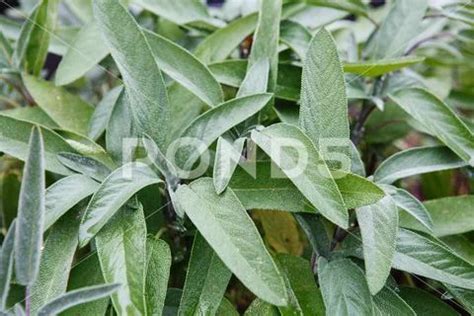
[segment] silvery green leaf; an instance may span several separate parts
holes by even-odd
[[[71,307],[81,304],[99,299],[110,295],[115,292],[120,288],[121,284],[112,284],[108,285],[101,285],[88,287],[72,291],[62,295],[56,298],[43,306],[38,312],[38,316],[44,316],[55,315]]]
[[[390,196],[386,196],[378,202],[371,205],[356,209],[357,220],[359,224],[362,238],[367,282],[372,295],[376,294],[383,288],[390,273],[395,250],[395,244],[397,236],[398,226],[398,211],[396,205]]]
[[[39,269],[43,234],[45,206],[45,181],[44,158],[44,146],[41,132],[38,127],[33,127],[30,136],[28,157],[25,163],[20,193],[14,246],[15,260],[15,275],[18,283],[24,285],[32,285],[36,279]]]
[[[220,195],[216,194],[211,178],[200,178],[189,185],[183,185],[176,191],[177,206],[183,210],[227,267],[250,290],[261,298],[275,305],[287,305],[287,295],[283,279],[277,267],[268,252],[253,222],[233,192],[229,188]]]
[[[88,137],[96,141],[102,134],[105,130],[109,122],[116,103],[121,94],[123,90],[123,86],[118,86],[107,93],[96,107],[92,116],[90,120],[88,132]]]
[[[374,316],[395,316],[400,315],[415,316],[417,315],[409,305],[393,290],[386,285],[377,295],[373,296],[374,310]]]
[[[187,271],[186,279],[183,290],[178,315],[214,315],[223,299],[224,295],[232,274],[218,256],[198,231],[194,239]]]
[[[10,283],[13,271],[13,261],[14,255],[13,251],[16,227],[16,219],[11,224],[9,229],[6,235],[1,248],[0,257],[0,310],[4,310],[6,306],[9,291],[10,287]]]
[[[306,55],[312,36],[308,29],[298,23],[290,20],[286,20],[281,22],[280,29],[280,40],[291,48],[298,56],[302,61],[305,59]]]
[[[61,163],[63,165],[69,169],[82,174],[86,176],[90,177],[98,181],[102,181],[110,174],[111,170],[106,166],[102,163],[98,161],[93,158],[83,156],[83,155],[67,152],[60,152],[57,156],[57,158]]]
[[[384,75],[384,74],[394,72],[403,68],[422,62],[426,59],[423,57],[409,56],[407,57],[403,57],[371,61],[363,62],[353,62],[344,64],[344,71],[348,73],[353,73],[368,77],[376,77]]]
[[[442,146],[436,146],[432,147],[417,147],[408,149],[397,153],[383,161],[374,173],[374,178],[375,182],[389,184],[403,178],[425,173],[460,168],[467,165],[463,160],[458,157],[450,150],[446,147]]]
[[[134,118],[140,131],[149,134],[162,150],[166,149],[170,114],[170,110],[167,92],[162,75],[143,31],[129,12],[117,0],[106,0],[102,1],[94,1],[94,15],[98,23],[104,39],[121,73]]]
[[[306,3],[316,6],[327,7],[345,11],[359,15],[368,16],[367,7],[362,0],[352,0],[342,1],[320,0],[306,0]]]
[[[237,93],[237,97],[242,97],[258,93],[263,93],[267,91],[269,74],[270,68],[269,59],[263,58],[256,62],[251,66],[248,67],[247,72],[241,84]]]
[[[241,158],[245,142],[245,138],[240,138],[234,141],[227,139],[223,137],[219,137],[217,143],[215,161],[214,160],[213,178],[214,186],[218,194],[221,194],[226,188]]]
[[[436,296],[429,293],[421,289],[404,286],[400,288],[399,294],[404,301],[410,306],[417,315],[435,315],[452,316],[456,316],[460,315],[455,309],[445,302],[444,302]]]
[[[80,246],[83,247],[94,237],[109,220],[132,196],[144,187],[163,182],[149,166],[139,162],[132,162],[121,167],[112,172],[102,183],[100,187],[90,200],[82,220],[79,233]]]
[[[172,257],[170,249],[167,243],[162,240],[154,238],[147,238],[146,250],[147,252],[146,275],[145,286],[145,300],[148,315],[161,315],[164,306],[170,271],[172,261]]]
[[[142,142],[147,152],[148,157],[153,164],[161,173],[165,178],[167,182],[172,188],[176,186],[179,182],[178,173],[175,167],[167,158],[161,151],[156,144],[148,135],[144,135]]]

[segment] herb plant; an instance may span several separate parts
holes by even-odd
[[[0,309],[2,315],[339,315],[454,315],[474,313],[474,198],[472,193],[474,156],[473,116],[474,110],[474,6],[471,1],[423,0],[364,1],[360,0],[295,0],[227,1],[222,5],[208,5],[198,0],[22,0],[19,7],[10,6],[0,20],[0,153],[2,241],[0,260]]]

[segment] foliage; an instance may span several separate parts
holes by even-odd
[[[0,315],[454,315],[474,313],[474,123],[474,6],[471,1],[429,0],[391,0],[379,5],[363,0],[237,0],[209,6],[198,0],[24,0],[0,17],[0,212],[1,216],[0,283]]]

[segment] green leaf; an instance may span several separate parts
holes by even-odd
[[[75,264],[70,274],[68,284],[68,291],[70,291],[90,286],[104,284],[104,279],[101,270],[99,261],[96,253],[94,253],[81,260],[79,263]],[[109,298],[103,299],[77,305],[64,311],[61,315],[66,316],[88,315],[95,316],[103,316],[105,313],[109,302]]]
[[[216,190],[217,194],[221,194],[226,188],[241,158],[243,149],[245,144],[245,138],[240,138],[232,142],[223,137],[219,137],[217,143],[215,161],[214,160],[213,178],[214,186]]]
[[[178,207],[184,211],[220,258],[245,286],[261,298],[275,305],[285,305],[287,301],[287,295],[282,277],[264,245],[253,222],[233,192],[229,188],[220,195],[216,195],[211,178],[201,178],[189,186],[185,185],[181,186],[176,193]]]
[[[23,121],[14,119],[0,114],[0,151],[22,160],[26,160],[28,155],[28,141],[33,124]],[[56,133],[44,127],[41,130],[43,135],[44,143],[45,169],[61,175],[68,175],[72,173],[68,170],[58,161],[56,156],[58,152],[69,151],[74,152],[70,145],[60,136]]]
[[[418,88],[400,90],[390,96],[391,99],[413,118],[424,128],[434,135],[460,157],[474,167],[474,134],[462,121],[448,105],[426,90]]]
[[[455,254],[440,242],[404,229],[400,229],[398,234],[396,251],[393,262],[393,268],[405,271],[459,287],[474,290],[474,266]]]
[[[378,29],[375,34],[366,47],[366,54],[373,60],[398,57],[403,55],[410,41],[422,31],[421,24],[427,8],[427,0],[422,0],[414,2],[410,0],[402,0],[394,2],[390,11],[383,21],[382,25]]]
[[[200,59],[204,64],[208,64],[212,62],[221,61],[227,58],[236,47],[248,36],[255,30],[258,19],[257,14],[252,14],[236,20],[224,27],[216,31],[202,41],[196,48],[194,52],[196,57]]]
[[[326,315],[373,315],[372,299],[363,273],[359,267],[348,259],[338,259],[333,261],[329,261],[321,257],[318,261],[318,274],[320,287],[326,308]]]
[[[101,182],[110,174],[111,170],[106,166],[100,162],[92,158],[81,156],[83,155],[71,153],[62,152],[57,155],[57,159],[65,166],[70,169],[74,171],[82,174]]]
[[[300,130],[295,126],[283,124],[276,124],[267,128],[260,132],[253,131],[251,137],[254,142],[266,153],[271,157],[273,162],[282,170],[300,191],[311,203],[315,207],[329,220],[344,228],[348,228],[348,213],[340,192],[327,166],[309,138]],[[291,139],[291,144],[296,144],[297,148],[289,147],[281,141],[287,139]],[[307,154],[306,161],[301,157],[299,152],[303,152]],[[298,166],[302,160],[304,165]],[[278,147],[279,153],[274,149]]]
[[[278,67],[278,48],[280,28],[280,23],[282,7],[282,0],[262,0],[261,2],[257,25],[255,33],[253,37],[252,49],[248,58],[248,69],[251,69],[253,65],[257,64],[262,60],[268,60],[270,65],[268,84],[268,92],[273,92],[275,89],[277,81]]]
[[[177,172],[175,167],[159,149],[154,141],[146,134],[142,140],[143,145],[146,150],[148,157],[154,165],[166,179],[167,185],[173,188],[179,183],[179,179],[177,176]]]
[[[16,228],[16,221],[14,220],[11,224],[9,229],[4,239],[1,250],[0,255],[0,310],[4,310],[6,306],[8,296],[10,287],[10,283],[13,271],[13,261],[14,253],[13,253]]]
[[[413,310],[395,291],[385,285],[378,294],[373,297],[374,309],[374,316],[396,316],[398,315],[415,316],[417,315]]]
[[[69,93],[61,87],[56,87],[50,82],[27,75],[23,75],[23,80],[26,87],[34,99],[38,104],[53,120],[57,124],[64,129],[73,131],[83,135],[87,134],[88,127],[90,119],[94,110],[90,105],[75,95]]]
[[[15,256],[15,273],[17,282],[22,285],[29,285],[33,284],[37,276],[39,270],[43,233],[45,206],[45,183],[44,160],[44,146],[41,132],[38,127],[33,127],[30,136],[28,157],[25,163],[20,193],[14,248]]]
[[[432,218],[430,214],[423,204],[415,197],[406,190],[390,186],[389,185],[387,191],[390,195],[395,203],[397,207],[407,212],[400,215],[400,225],[403,226],[401,223],[403,223],[403,218],[408,217],[404,214],[409,214],[411,218],[415,219],[419,223],[423,225],[428,231],[428,232],[432,232],[433,228],[433,222]]]
[[[105,130],[108,125],[116,104],[123,90],[123,86],[118,86],[107,93],[96,107],[92,116],[90,120],[88,132],[88,137],[95,141],[100,137]]]
[[[136,0],[136,4],[157,15],[178,25],[189,25],[199,27],[205,27],[211,29],[217,28],[226,25],[219,20],[212,18],[207,11],[207,8],[201,2],[197,1],[178,0],[174,1],[158,0]]]
[[[313,214],[295,214],[294,216],[307,238],[313,249],[314,253],[320,256],[325,257],[330,257],[330,243],[328,235],[322,219],[320,216]]]
[[[148,238],[146,246],[147,256],[145,290],[145,300],[148,315],[161,315],[164,306],[171,264],[172,260],[170,248],[166,242],[162,240],[154,238]]]
[[[35,106],[36,107],[23,107],[12,109],[1,111],[2,115],[14,118],[19,120],[26,121],[43,126],[48,128],[53,129],[60,127],[39,107]]]
[[[453,309],[453,308],[439,299],[435,296],[430,294],[427,292],[417,288],[401,287],[400,290],[400,295],[411,307],[416,313],[416,315],[423,316],[436,315],[451,316],[455,316],[460,314]]]
[[[368,16],[367,12],[367,8],[361,0],[351,0],[341,1],[321,0],[306,0],[305,2],[310,5],[332,8],[345,11],[359,15]]]
[[[368,77],[376,77],[399,70],[406,67],[422,62],[426,59],[424,57],[408,56],[406,57],[394,58],[363,62],[347,63],[344,64],[344,71],[348,73],[352,73],[357,74]]]
[[[71,307],[88,302],[100,299],[101,298],[106,297],[117,291],[120,287],[120,284],[112,284],[108,285],[102,285],[87,287],[69,292],[60,296],[42,307],[38,312],[38,316],[56,315],[65,310]]]
[[[181,315],[214,315],[218,309],[219,305],[222,300],[232,274],[198,231],[195,236],[187,271],[186,279],[184,287],[178,314]]]
[[[245,312],[244,316],[279,316],[280,314],[277,308],[274,306],[258,298],[256,298],[251,304]]]
[[[474,195],[448,197],[424,202],[424,204],[433,221],[433,235],[439,237],[455,235],[474,230],[474,219],[472,215],[474,211]],[[425,232],[430,232],[425,227],[411,217],[405,215],[401,215],[400,220],[400,226]]]
[[[96,192],[99,187],[99,184],[86,176],[80,175],[72,175],[59,180],[49,187],[47,189],[45,195],[45,210],[44,229],[45,231],[51,227],[58,219],[74,206],[82,200]]]
[[[248,67],[247,72],[244,77],[242,82],[239,86],[239,89],[237,93],[237,97],[242,97],[251,95],[257,93],[263,93],[267,91],[269,75],[270,67],[269,60],[264,58],[254,63],[251,67]]]
[[[151,136],[162,150],[166,149],[167,137],[170,115],[170,110],[168,98],[162,75],[143,31],[128,11],[117,0],[94,1],[94,15],[104,36],[105,40],[118,67],[122,76],[132,112],[139,129]]]
[[[144,31],[147,40],[154,55],[157,65],[168,75],[191,92],[208,105],[215,106],[223,102],[223,93],[220,85],[211,73],[209,69],[190,53],[178,45],[167,39],[157,34],[148,31]]]
[[[234,99],[226,102],[204,113],[194,120],[181,134],[181,138],[191,138],[198,139],[202,142],[200,148],[195,148],[195,146],[180,146],[175,158],[176,162],[179,167],[188,167],[197,161],[203,150],[209,146],[220,136],[234,126],[240,123],[258,112],[271,100],[272,94],[256,94],[250,96]]]
[[[299,123],[303,130],[317,147],[320,148],[320,140],[335,138],[344,140],[349,139],[349,132],[348,109],[345,88],[345,82],[342,67],[338,56],[336,44],[328,31],[322,28],[313,38],[303,65],[301,100]]]
[[[140,190],[149,185],[161,183],[162,181],[151,168],[143,163],[137,162],[132,162],[121,167],[112,172],[102,183],[100,187],[90,200],[85,213],[82,219],[79,233],[80,247],[85,246],[101,229],[118,210],[135,194]]]
[[[367,281],[371,294],[375,295],[383,288],[390,273],[395,250],[395,244],[397,236],[398,226],[398,211],[396,205],[391,197],[387,196],[376,203],[371,205],[356,209],[357,218],[360,228],[362,239]]]
[[[450,293],[465,307],[467,311],[471,314],[474,312],[474,295],[473,291],[463,289],[446,284],[445,286],[446,286],[449,292]]]
[[[302,60],[304,60],[306,56],[312,36],[308,29],[296,22],[291,20],[286,20],[281,22],[280,29],[280,40],[291,48],[298,56]]]
[[[109,50],[107,46],[103,41],[98,22],[92,21],[83,26],[72,41],[61,61],[56,72],[55,79],[55,84],[60,86],[69,84],[79,79],[92,69],[109,54]]]
[[[58,0],[42,0],[35,8],[22,27],[17,43],[14,54],[14,61],[17,67],[23,67],[24,70],[35,75],[39,75],[42,69],[48,53],[48,49],[51,35],[56,26],[56,19]]]
[[[112,295],[112,300],[114,308],[118,315],[146,315],[146,310],[144,295],[146,268],[146,225],[142,208],[140,205],[138,209],[132,209],[128,207],[123,207],[114,217],[98,234],[96,238],[96,245],[102,271],[105,282],[122,284],[116,293]]]
[[[280,315],[293,315],[297,314],[302,315],[324,315],[325,309],[320,290],[317,287],[313,281],[314,275],[311,269],[311,264],[302,258],[294,256],[282,254],[277,255],[277,260],[287,280],[290,302],[287,307],[279,307]]]
[[[45,242],[41,257],[38,276],[36,280],[32,285],[30,291],[31,310],[33,315],[44,305],[53,299],[65,293],[67,287],[70,269],[78,243],[77,237],[79,226],[79,217],[77,212],[71,212],[55,224],[51,230]]]
[[[442,146],[436,146],[434,147],[420,147],[412,148],[399,152],[385,160],[377,169],[374,174],[374,178],[375,182],[389,184],[403,178],[425,173],[460,168],[467,165],[450,150],[446,147]]]

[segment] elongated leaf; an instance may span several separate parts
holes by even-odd
[[[282,170],[300,191],[311,203],[315,207],[321,212],[321,214],[333,222],[342,227],[348,227],[348,213],[340,192],[328,168],[311,141],[301,130],[294,126],[283,124],[276,124],[267,128],[260,132],[254,131],[251,137],[254,142],[266,153],[271,157],[273,162]],[[306,159],[298,156],[302,155],[306,155]],[[297,147],[286,147],[290,144]],[[282,142],[287,139],[286,143]],[[287,141],[291,139],[291,143]]]
[[[310,263],[302,258],[289,255],[279,254],[277,260],[287,280],[288,290],[290,297],[290,304],[286,307],[279,307],[281,315],[293,315],[297,314],[302,315],[324,315],[325,310],[323,301],[320,290],[316,286],[316,284],[312,281],[314,278]]]
[[[474,311],[474,296],[473,291],[463,289],[449,285],[445,285],[450,293],[460,302],[461,302],[468,312],[472,314]]]
[[[30,291],[31,311],[33,315],[44,305],[53,299],[65,293],[67,287],[71,266],[78,243],[77,237],[79,225],[79,217],[77,213],[72,212],[66,216],[54,225],[45,242],[44,248],[42,252],[38,276],[36,280],[32,285]]]
[[[442,146],[437,146],[433,147],[420,147],[408,149],[400,152],[386,159],[377,169],[374,174],[374,180],[379,183],[385,183],[389,184],[403,178],[425,173],[458,168],[468,165],[464,161],[456,156],[453,152],[446,147]]]
[[[245,142],[245,138],[240,138],[232,143],[228,140],[220,136],[217,142],[215,162],[214,163],[213,176],[214,186],[216,190],[217,194],[222,193],[226,188],[241,158],[242,152]]]
[[[374,59],[381,59],[402,56],[411,40],[421,32],[421,23],[427,9],[427,0],[422,0],[414,2],[409,0],[395,1],[388,15],[384,20],[383,23],[370,41],[366,49],[367,55]]]
[[[387,191],[390,195],[397,206],[419,222],[430,232],[432,231],[433,227],[433,222],[432,218],[430,214],[423,204],[415,197],[407,191],[399,188],[388,186]],[[400,223],[402,223],[405,216],[402,214],[400,217]]]
[[[28,90],[34,99],[38,104],[61,128],[73,131],[83,135],[87,134],[89,122],[93,112],[93,108],[87,103],[78,97],[69,93],[62,88],[56,87],[51,83],[28,75],[24,75],[23,80]]]
[[[413,316],[417,315],[409,305],[393,290],[386,286],[377,294],[373,297],[374,309],[374,316],[393,316],[402,315]]]
[[[68,284],[68,291],[76,290],[81,288],[96,285],[104,284],[104,279],[102,275],[101,269],[97,253],[94,254],[90,255],[75,265],[70,274]],[[109,301],[108,297],[103,299],[97,300],[90,302],[77,305],[64,311],[61,315],[68,316],[82,315],[101,316],[105,314]],[[87,278],[83,277],[87,275]]]
[[[202,41],[196,48],[194,53],[204,64],[208,64],[212,62],[221,61],[227,58],[236,47],[248,36],[255,30],[258,19],[257,14],[252,14],[236,20],[224,27],[216,31]]]
[[[178,314],[181,315],[214,315],[220,304],[232,274],[202,236],[200,233],[196,233],[192,249],[182,296]]]
[[[367,8],[361,0],[334,1],[328,0],[306,0],[306,3],[312,5],[332,8],[347,11],[355,14],[364,16],[368,16],[367,12]]]
[[[170,249],[167,243],[162,240],[152,238],[148,238],[146,247],[147,253],[146,279],[145,284],[145,301],[148,315],[161,315],[164,306],[172,258]]]
[[[474,220],[472,215],[474,211],[474,195],[469,195],[467,196],[458,196],[426,201],[424,205],[432,219],[433,223],[433,235],[440,237],[452,235],[455,235],[474,230]],[[415,220],[409,216],[403,215],[400,218],[400,226],[429,233],[431,231],[428,230]]]
[[[199,157],[202,153],[202,150],[206,149],[210,145],[220,136],[234,126],[240,123],[251,116],[257,113],[269,102],[272,96],[271,94],[256,94],[250,96],[234,99],[224,103],[204,113],[194,120],[181,134],[181,138],[193,138],[201,141],[200,148],[195,148],[195,139],[192,146],[181,146],[174,157],[176,162],[179,167],[187,167],[192,165]]]
[[[66,85],[75,81],[83,76],[109,54],[109,50],[107,46],[103,41],[98,23],[93,20],[81,28],[72,42],[66,53],[63,57],[56,72],[55,81],[56,85]]]
[[[204,65],[190,53],[178,45],[167,39],[157,34],[145,30],[145,35],[157,63],[164,72],[207,104],[211,106],[216,106],[223,102],[223,93],[221,87],[208,68]]]
[[[345,151],[349,155],[349,132],[348,109],[345,88],[344,74],[339,59],[336,44],[330,33],[323,28],[313,37],[305,59],[303,65],[300,112],[299,121],[299,125],[316,147],[322,150],[328,142],[333,146],[337,142],[338,145],[347,147]],[[322,153],[324,159],[329,159],[330,153]]]
[[[326,308],[326,315],[372,315],[372,299],[363,273],[360,268],[348,259],[340,259],[328,262],[325,258],[318,259],[318,274],[320,287]]]
[[[81,156],[83,155],[66,152],[62,152],[57,155],[57,159],[61,162],[61,164],[74,171],[82,174],[101,182],[110,174],[111,170],[106,166],[100,162],[92,158]]]
[[[20,120],[26,121],[53,129],[60,127],[39,107],[23,107],[2,111],[1,113],[6,116],[14,118]]]
[[[105,130],[108,124],[113,112],[115,105],[123,90],[123,86],[118,86],[107,93],[95,109],[93,114],[90,120],[88,132],[88,137],[93,140],[97,140],[102,134]]]
[[[280,23],[282,7],[282,0],[262,0],[261,3],[258,20],[257,27],[254,35],[252,47],[248,60],[248,69],[251,69],[251,67],[262,60],[266,60],[269,61],[270,67],[268,83],[268,92],[273,92],[275,89],[277,81],[278,69],[278,47],[280,28]]]
[[[394,256],[398,227],[398,211],[396,205],[391,197],[387,196],[375,204],[356,209],[357,219],[360,227],[362,238],[367,282],[372,295],[376,294],[383,288],[390,273],[392,262]]]
[[[48,229],[63,215],[75,205],[87,197],[93,194],[99,188],[99,184],[86,176],[80,175],[72,175],[59,180],[49,187],[47,188],[45,196],[45,219],[44,230]]]
[[[8,296],[13,269],[13,261],[14,253],[13,253],[16,228],[16,221],[13,221],[3,242],[1,250],[0,259],[0,309],[3,310],[5,309]]]
[[[35,7],[31,14],[23,25],[17,43],[14,54],[14,60],[17,67],[23,67],[26,71],[35,75],[39,75],[43,67],[48,51],[51,34],[55,27],[57,7],[59,1],[55,0],[43,0]]]
[[[439,299],[435,296],[430,294],[427,292],[417,288],[402,287],[400,290],[400,295],[410,306],[416,313],[416,315],[424,316],[433,315],[437,315],[452,316],[459,315],[453,308]]]
[[[408,230],[400,229],[398,234],[396,251],[393,262],[393,268],[419,275],[442,282],[468,289],[474,289],[474,266],[453,253],[442,244],[434,240],[417,234]]]
[[[147,152],[149,158],[153,164],[160,172],[165,178],[168,185],[173,188],[178,185],[179,179],[177,176],[177,172],[175,167],[159,149],[152,139],[147,135],[141,140]]]
[[[0,151],[8,154],[21,160],[26,160],[28,155],[28,141],[31,130],[34,125],[31,123],[0,115]],[[58,152],[67,151],[75,152],[70,145],[60,136],[54,132],[45,128],[41,128],[45,146],[44,150],[45,162],[45,168],[49,171],[64,175],[68,175],[72,173],[67,169],[58,161],[56,156]]]
[[[121,73],[135,120],[139,129],[151,136],[162,150],[166,149],[170,112],[168,97],[162,75],[144,34],[140,27],[128,11],[118,1],[112,0],[94,1],[94,15],[104,36],[105,41]],[[146,72],[147,76],[143,76]]]
[[[251,304],[245,312],[244,316],[279,316],[280,314],[277,308],[274,306],[258,298],[256,298]]]
[[[474,135],[471,131],[454,112],[454,111],[434,95],[427,91],[419,88],[402,89],[389,97],[421,125],[434,135],[460,157],[474,167]]]
[[[281,22],[280,29],[280,40],[289,46],[298,56],[301,60],[305,59],[310,42],[312,37],[310,32],[306,28],[300,24],[290,20],[286,20]]]
[[[393,72],[401,69],[424,61],[425,57],[414,57],[410,56],[408,57],[404,57],[389,59],[385,59],[373,61],[352,63],[344,63],[344,71],[349,73],[353,73],[368,77],[377,77],[383,75],[387,73]]]
[[[320,256],[324,257],[328,257],[330,254],[330,244],[328,235],[325,227],[321,217],[317,215],[311,214],[295,214],[295,218],[298,222],[301,228],[304,232],[315,253]]]
[[[247,72],[241,84],[237,93],[237,97],[242,97],[250,95],[257,93],[263,93],[267,91],[269,77],[270,67],[269,60],[264,58],[263,58],[258,61],[254,63],[251,67],[248,67]]]
[[[275,264],[268,253],[253,222],[233,192],[229,188],[220,195],[216,195],[211,179],[203,178],[194,182],[189,186],[181,186],[176,193],[178,207],[182,208],[206,240],[226,265],[239,279],[249,289],[261,298],[275,305],[287,305],[287,295],[282,277]]]
[[[134,162],[125,165],[111,173],[104,181],[98,190],[93,196],[89,203],[81,223],[79,234],[80,246],[82,247],[86,245],[121,207],[136,193],[144,187],[163,182],[147,165],[138,162]]]
[[[37,312],[39,316],[55,315],[71,307],[88,302],[96,300],[101,298],[106,297],[117,291],[121,284],[112,284],[110,285],[103,285],[88,287],[73,291],[67,293],[59,297],[45,305]]]
[[[118,315],[144,315],[146,310],[144,296],[146,269],[146,224],[144,218],[143,210],[140,205],[138,209],[132,209],[128,207],[123,207],[117,214],[99,233],[96,238],[96,242],[97,250],[104,279],[108,283],[117,283],[121,285],[117,292],[111,296],[114,308]]]
[[[28,158],[25,163],[20,193],[14,248],[15,256],[15,272],[17,283],[24,285],[29,285],[33,284],[38,274],[43,236],[45,205],[45,184],[44,161],[44,148],[42,135],[38,127],[33,127],[30,138]]]

